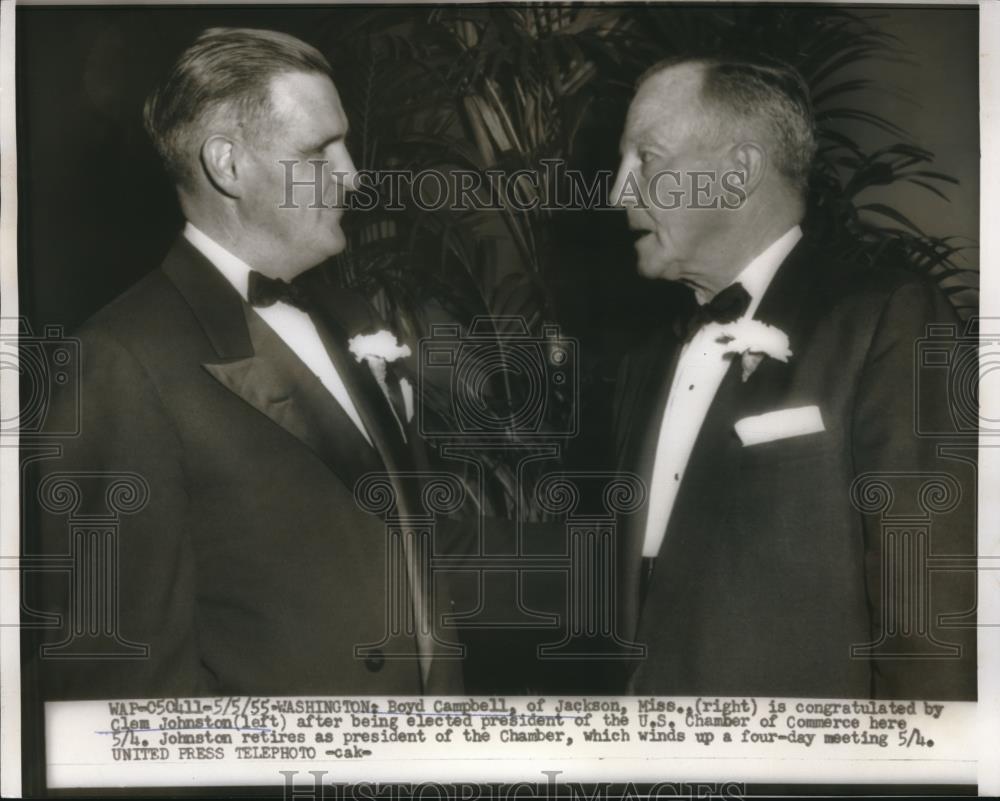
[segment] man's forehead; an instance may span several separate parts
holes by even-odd
[[[339,96],[333,83],[327,76],[316,73],[292,72],[275,75],[270,82],[272,104],[277,113],[292,117],[299,117],[305,120],[320,118],[337,117],[346,125],[346,120]]]
[[[647,78],[640,86],[630,106],[627,118],[626,135],[638,135],[651,129],[681,130],[695,116],[702,113],[701,91],[704,78],[704,66],[694,63],[686,63],[667,68]]]

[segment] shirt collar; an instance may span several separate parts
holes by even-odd
[[[212,263],[237,291],[243,299],[247,301],[249,274],[252,268],[195,226],[187,220],[183,233],[184,237]]]
[[[753,317],[766,291],[778,269],[804,234],[798,224],[787,231],[750,262],[732,283],[741,283],[750,296],[751,300],[746,313],[746,317]]]

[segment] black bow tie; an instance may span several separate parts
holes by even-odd
[[[696,305],[676,319],[674,325],[675,334],[685,342],[689,341],[701,327],[711,322],[726,323],[736,320],[746,312],[751,300],[750,295],[740,283],[734,283],[720,292],[709,302],[703,305]]]
[[[290,283],[278,278],[271,278],[253,270],[249,272],[248,289],[248,302],[254,307],[267,308],[277,302],[282,301],[302,310],[308,310],[310,303],[307,295],[300,286],[295,283]]]

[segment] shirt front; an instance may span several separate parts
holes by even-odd
[[[711,330],[703,326],[681,350],[661,421],[650,485],[650,498],[642,553],[644,557],[656,557],[665,535],[675,501],[695,443],[709,408],[729,367],[725,345],[714,341]],[[744,317],[753,318],[762,298],[779,267],[802,236],[801,228],[796,225],[780,237],[747,265],[733,283],[741,283],[751,298]]]
[[[254,312],[278,335],[293,352],[320,381],[371,445],[372,441],[346,388],[327,352],[313,321],[307,313],[283,301],[279,301],[265,308],[254,308]],[[187,221],[183,234],[188,241],[206,257],[237,291],[243,299],[247,301],[250,267],[191,223]]]

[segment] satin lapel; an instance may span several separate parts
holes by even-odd
[[[426,454],[415,416],[409,421],[402,420],[400,427],[388,401],[366,364],[359,364],[347,348],[348,339],[356,334],[390,328],[371,306],[364,297],[353,291],[341,289],[324,280],[326,273],[315,270],[301,277],[317,307],[314,319],[318,328],[329,335],[324,341],[332,358],[340,359],[346,362],[346,366],[357,379],[356,387],[361,398],[367,399],[364,410],[372,418],[372,425],[383,433],[386,446],[396,449],[395,455],[402,465],[420,467],[427,464]],[[418,379],[403,365],[397,365],[397,370],[391,371],[407,377],[415,394],[418,389]],[[405,434],[405,443],[400,435],[401,427]]]
[[[351,489],[365,472],[381,469],[381,462],[351,420],[318,379],[256,313],[246,308],[246,324],[255,355],[245,359],[204,364],[205,369],[221,384],[308,447]]]
[[[823,259],[806,239],[799,241],[777,272],[758,309],[755,318],[780,329],[788,334],[794,359],[796,350],[814,317],[811,304],[817,300],[809,290],[811,286],[821,284],[821,277],[814,272],[822,267]]]
[[[263,414],[310,449],[350,488],[364,472],[381,469],[381,462],[350,419],[319,381],[266,323],[245,304],[236,291],[207,259],[181,235],[164,261],[163,270],[190,307],[217,356],[202,365],[222,386]]]
[[[421,463],[413,459],[388,400],[366,364],[358,362],[348,350],[349,335],[341,323],[345,311],[333,293],[316,292],[313,297],[319,311],[312,316],[324,344],[385,464],[385,470],[391,474],[390,478],[396,491],[396,513],[405,520],[421,514],[423,510],[416,493],[418,483],[397,474],[419,472]],[[419,660],[421,680],[426,690],[430,676],[437,676],[442,667],[432,669],[434,648],[433,626],[428,615],[430,608],[426,599],[433,589],[419,565],[412,538],[404,537],[407,576],[412,597],[413,624],[416,636],[414,642]]]
[[[366,364],[357,362],[347,349],[348,335],[333,321],[320,319],[315,321],[324,345],[344,383],[369,434],[375,447],[390,471],[405,469],[406,461],[403,439],[398,425],[392,413],[387,399]]]
[[[635,366],[626,379],[629,383],[622,402],[622,408],[619,412],[619,423],[623,428],[620,466],[645,476],[642,469],[636,469],[644,459],[643,451],[650,435],[649,429],[652,417],[662,410],[679,357],[680,345],[668,331],[661,331],[654,335],[649,345],[635,360]]]
[[[708,523],[704,514],[707,510],[707,503],[711,504],[713,513],[722,514],[726,495],[722,490],[730,482],[730,474],[735,468],[741,445],[733,427],[741,401],[740,392],[743,386],[739,361],[735,359],[727,371],[706,414],[691,454],[670,518],[659,556],[664,557],[675,547],[682,547],[697,535],[695,529]]]
[[[620,423],[626,426],[620,469],[637,473],[647,487],[647,510],[655,449],[663,412],[679,358],[681,346],[669,331],[662,331],[653,341],[650,347],[637,361],[635,375],[629,378],[631,385],[623,402]],[[618,543],[618,555],[621,579],[619,597],[622,623],[627,636],[633,636],[639,617],[639,594],[642,545],[645,533],[646,513],[632,515],[620,532]]]
[[[179,236],[164,261],[162,269],[190,307],[215,351],[221,359],[237,359],[252,356],[253,350],[246,325],[242,299],[233,287],[212,264],[184,236]]]

